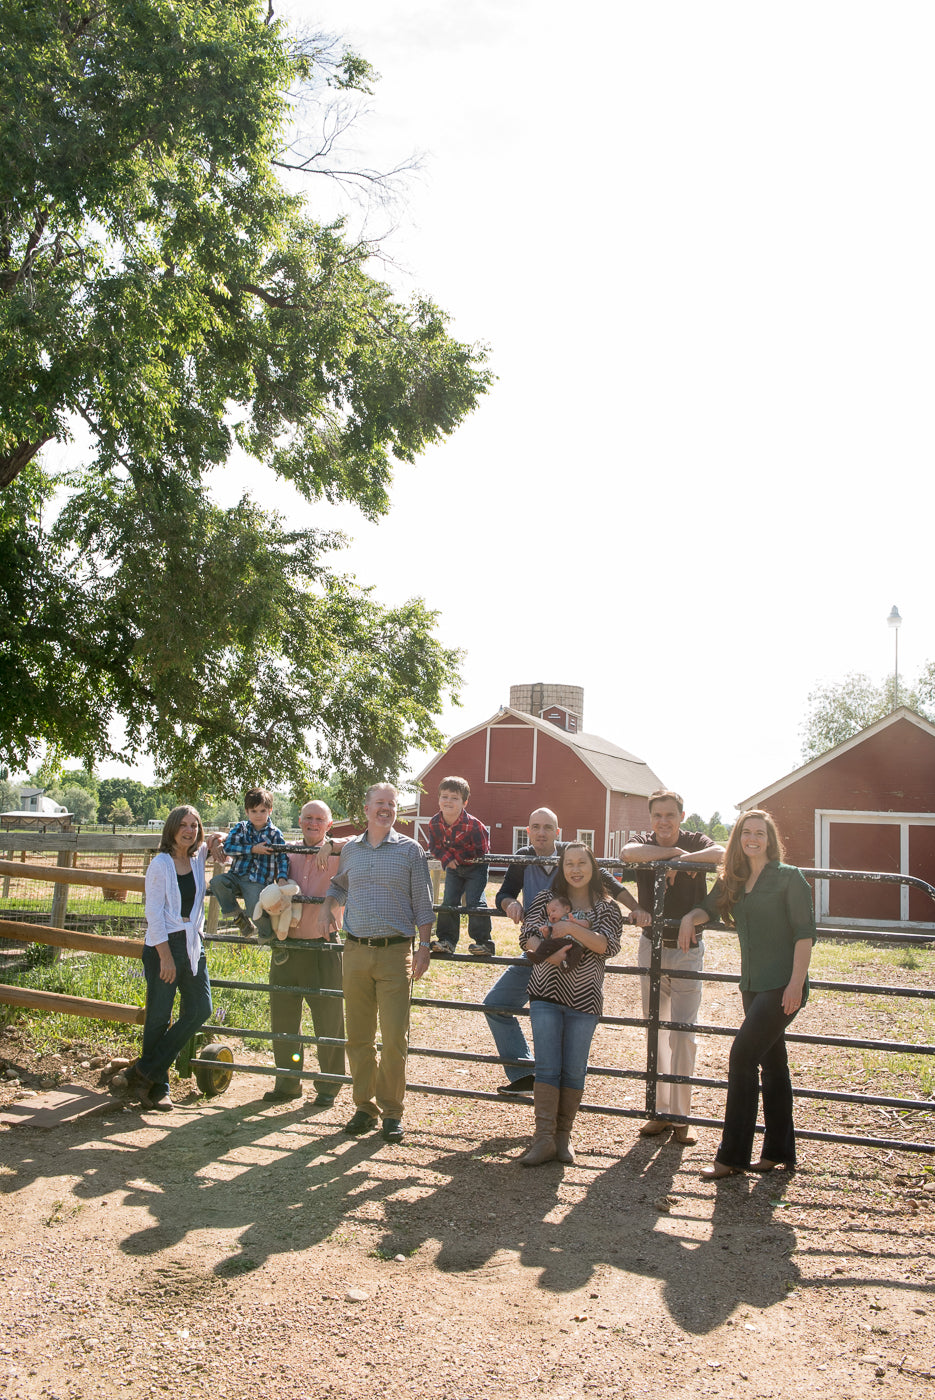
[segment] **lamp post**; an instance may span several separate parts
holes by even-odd
[[[898,633],[902,620],[896,605],[894,604],[887,620],[889,627],[893,629],[895,649],[894,662],[894,694],[893,709],[898,708]]]

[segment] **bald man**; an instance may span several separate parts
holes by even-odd
[[[507,968],[484,999],[485,1015],[501,1059],[522,1062],[504,1066],[509,1081],[497,1088],[503,1094],[532,1091],[534,1087],[534,1059],[515,1013],[529,1005],[528,986],[532,963],[525,957]],[[550,809],[542,806],[531,813],[527,830],[530,843],[515,852],[516,856],[537,857],[535,863],[510,866],[495,899],[495,905],[517,925],[536,896],[551,885],[563,843],[557,843],[558,825],[557,815]],[[651,921],[651,916],[643,914],[632,895],[603,870],[602,879],[609,894],[624,904],[636,919]]]
[[[271,1028],[275,1035],[299,1035],[304,1001],[308,1001],[315,1036],[344,1042],[343,1002],[339,995],[327,996],[315,991],[297,992],[284,990],[291,987],[342,991],[341,944],[337,933],[342,911],[338,908],[325,934],[319,924],[319,905],[302,904],[299,923],[290,930],[289,938],[305,945],[287,948],[274,940],[271,925],[268,931],[273,943],[269,980]],[[273,1051],[278,1073],[273,1088],[262,1096],[266,1102],[283,1102],[303,1097],[301,1074],[305,1060],[302,1042],[273,1039]],[[339,864],[333,846],[327,865],[320,869],[317,855],[289,854],[289,876],[305,895],[325,897]],[[327,840],[333,817],[327,804],[316,800],[304,804],[299,819],[304,845],[318,849]],[[317,1045],[318,1064],[322,1074],[341,1075],[345,1073],[344,1045]],[[331,1107],[342,1085],[334,1080],[316,1079],[314,1106],[322,1109]],[[264,913],[258,926],[269,922],[269,916]]]

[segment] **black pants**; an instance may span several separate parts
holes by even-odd
[[[761,1155],[766,1159],[792,1165],[796,1158],[793,1118],[793,1099],[784,1032],[797,1013],[786,1015],[782,1008],[783,987],[762,992],[741,992],[745,1017],[730,1050],[727,1098],[723,1134],[716,1158],[727,1165],[743,1168],[750,1164],[755,1131],[761,1079],[765,1131]]]

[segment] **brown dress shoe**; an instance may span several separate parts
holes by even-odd
[[[667,1131],[674,1126],[668,1120],[660,1119],[649,1119],[640,1126],[639,1133],[641,1136],[652,1137]]]

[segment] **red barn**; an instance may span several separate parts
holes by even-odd
[[[510,706],[456,737],[416,776],[421,788],[415,815],[415,836],[427,845],[427,822],[437,810],[438,783],[448,775],[464,776],[471,788],[469,810],[491,828],[491,848],[494,854],[507,854],[527,843],[526,828],[530,812],[542,805],[556,811],[564,838],[586,840],[598,857],[615,857],[632,832],[647,828],[647,795],[664,785],[645,762],[599,736],[580,732],[584,694],[579,687],[540,684],[511,687]]]
[[[741,808],[762,807],[775,817],[787,847],[787,858],[793,863],[809,867],[883,871],[911,875],[935,883],[935,726],[904,706],[744,801]],[[820,920],[846,926],[896,927],[910,923],[935,926],[935,905],[923,892],[893,885],[819,881],[816,888],[816,914]]]

